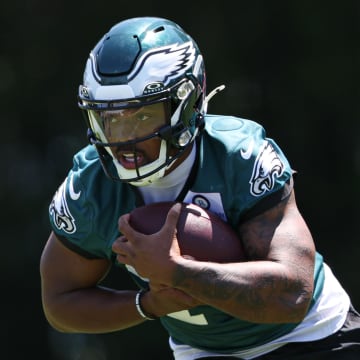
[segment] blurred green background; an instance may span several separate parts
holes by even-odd
[[[50,329],[43,316],[40,300],[39,257],[50,230],[47,218],[47,208],[54,192],[72,165],[72,154],[87,143],[85,124],[77,106],[77,90],[89,51],[109,28],[117,22],[128,17],[152,15],[166,17],[180,24],[198,43],[205,57],[209,92],[218,85],[225,84],[227,88],[214,98],[209,107],[209,113],[231,114],[259,121],[266,127],[268,135],[276,139],[299,174],[296,187],[298,204],[313,233],[317,247],[351,296],[355,306],[360,309],[359,270],[359,219],[360,183],[359,60],[360,2],[356,0],[332,1],[271,1],[267,0],[207,2],[202,0],[177,2],[166,1],[85,1],[5,0],[0,2],[0,95],[3,136],[0,146],[3,166],[0,187],[2,210],[2,252],[0,265],[3,276],[1,301],[2,317],[1,336],[3,353],[7,353],[7,359],[22,359],[28,356],[46,360],[170,359],[166,335],[157,322],[149,322],[138,327],[114,334],[85,336],[60,334]],[[117,281],[127,284],[129,279],[120,273]]]

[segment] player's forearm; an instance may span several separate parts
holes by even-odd
[[[297,278],[283,265],[268,261],[249,262],[238,264],[219,264],[184,260],[178,264],[172,278],[172,285],[188,293],[203,302],[244,320],[261,323],[282,322],[296,322],[302,319],[306,312],[311,298],[312,290],[312,282]]]
[[[51,300],[48,298],[43,298],[44,311],[48,321],[57,331],[73,333],[79,332],[84,333],[105,333],[125,329],[141,323],[144,321],[136,310],[135,303],[135,291],[118,291],[101,288],[90,288],[88,289],[82,289],[58,295]]]

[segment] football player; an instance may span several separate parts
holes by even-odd
[[[311,233],[297,207],[294,189],[294,170],[283,152],[274,140],[266,136],[264,128],[256,122],[238,117],[207,114],[208,101],[222,86],[207,94],[204,59],[196,43],[180,26],[169,20],[155,17],[140,17],[122,21],[114,26],[103,36],[90,53],[78,95],[78,103],[87,120],[89,145],[74,155],[73,167],[55,194],[48,210],[52,231],[41,257],[42,299],[44,311],[50,324],[59,331],[74,333],[106,333],[128,328],[157,318],[168,332],[172,351],[176,360],[210,359],[360,359],[360,318],[347,294],[315,247]],[[222,264],[181,257],[175,231],[180,206],[176,204],[169,211],[165,225],[158,233],[146,236],[135,231],[129,224],[129,212],[137,206],[162,201],[193,203],[217,214],[237,231],[245,249],[248,261]],[[125,288],[115,289],[100,285],[112,265],[123,267],[139,286],[139,292]]]

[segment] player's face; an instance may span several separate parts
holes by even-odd
[[[159,157],[160,145],[161,140],[158,138],[153,138],[148,140],[137,143],[134,145],[111,147],[111,150],[114,156],[123,167],[127,169],[134,169],[153,162]]]
[[[109,147],[114,156],[125,169],[134,169],[152,162],[156,160],[159,155],[161,139],[158,137],[153,137],[147,140],[131,142],[135,140],[140,140],[155,133],[162,127],[168,124],[168,117],[167,104],[163,103],[158,103],[150,105],[134,108],[100,111],[91,111],[91,117],[97,128],[99,128],[103,138],[102,140],[107,143],[117,144]]]

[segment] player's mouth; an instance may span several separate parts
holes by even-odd
[[[134,169],[138,167],[143,166],[146,162],[145,157],[143,153],[138,151],[134,151],[120,150],[122,151],[117,151],[116,155],[119,162],[124,168],[129,169]]]

